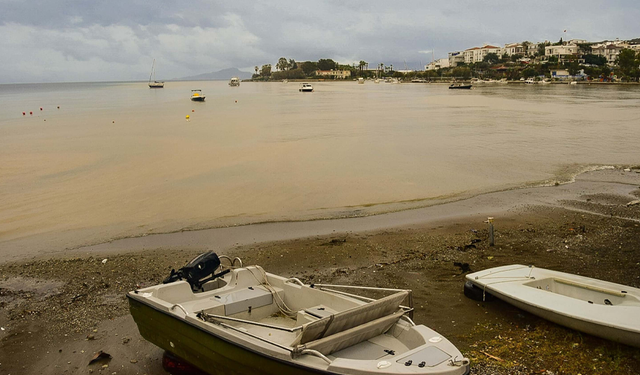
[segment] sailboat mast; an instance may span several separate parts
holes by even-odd
[[[153,77],[155,82],[155,60],[154,58],[152,65],[152,69],[150,75],[149,82],[151,82],[151,79],[153,75]]]

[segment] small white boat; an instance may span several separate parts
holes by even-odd
[[[528,78],[530,79],[527,79],[523,82],[526,84],[537,84],[537,83],[534,79]]]
[[[577,85],[577,81],[572,81],[568,83],[571,85]]]
[[[507,265],[473,273],[466,276],[465,293],[468,297],[481,300],[493,296],[540,317],[561,325],[596,336],[640,348],[640,289],[577,275],[522,265]]]
[[[192,101],[205,101],[205,97],[200,89],[194,89],[196,90],[191,90],[192,93],[191,98]]]
[[[307,83],[302,83],[299,89],[300,92],[313,92],[313,88],[311,84]]]
[[[358,79],[358,84],[364,84],[365,82],[364,78],[360,77]]]
[[[234,87],[239,87],[240,85],[240,79],[238,77],[234,77],[230,79],[229,86]]]
[[[148,84],[149,88],[163,88],[164,86],[164,82],[160,82],[156,80],[155,75],[155,59],[154,59],[152,64],[152,68]]]
[[[469,373],[469,362],[453,344],[436,332],[422,325],[415,325],[409,316],[412,310],[411,291],[405,290],[317,284],[308,286],[294,278],[287,278],[268,273],[258,266],[243,266],[240,260],[209,252],[199,256],[177,272],[173,271],[164,283],[127,293],[131,313],[142,337],[200,369],[231,368],[239,373],[282,374],[422,374],[461,375]],[[359,289],[391,294],[379,299],[367,298],[350,292]],[[221,266],[221,259],[228,259],[230,266]],[[408,306],[401,305],[406,298]]]

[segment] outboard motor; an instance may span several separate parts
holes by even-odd
[[[219,267],[221,263],[219,258],[215,252],[209,251],[198,256],[192,260],[186,265],[178,270],[172,269],[171,274],[162,282],[165,284],[184,279],[189,283],[193,292],[201,291],[203,285],[207,282],[224,275],[230,271],[229,269],[223,271],[217,274],[214,273]]]

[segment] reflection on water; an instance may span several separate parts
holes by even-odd
[[[86,84],[0,85],[0,244],[9,249],[13,240],[37,234],[47,239],[63,233],[70,234],[54,246],[74,246],[123,236],[270,220],[290,220],[378,212],[429,204],[432,200],[567,178],[583,166],[595,164],[631,164],[640,162],[639,93],[638,87],[569,85],[484,85],[472,90],[448,90],[446,85],[424,84],[368,84],[317,82],[313,93],[299,93],[297,83],[246,83],[231,89],[226,82],[169,82],[164,89],[149,90],[146,83]],[[189,100],[190,89],[202,89],[208,101],[197,104]]]

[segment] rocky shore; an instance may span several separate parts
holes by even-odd
[[[620,193],[620,189],[577,190],[572,198],[562,198],[551,204],[525,204],[495,217],[495,246],[489,246],[487,224],[471,211],[468,216],[374,231],[348,232],[282,241],[231,246],[219,252],[241,257],[245,264],[259,264],[269,272],[299,278],[304,281],[409,288],[414,291],[415,321],[437,330],[454,343],[472,362],[474,374],[635,374],[640,366],[640,349],[617,344],[555,325],[498,301],[480,303],[464,298],[462,287],[465,273],[512,263],[529,264],[606,280],[639,288],[640,283],[640,174],[632,169],[593,174],[583,180],[626,187],[629,194]],[[199,252],[195,247],[186,246],[182,249],[160,247],[142,251],[99,252],[0,264],[0,374],[162,374],[161,359],[162,351],[142,339],[129,315],[125,293],[138,287],[158,283],[174,268],[179,268]],[[98,351],[109,353],[112,358],[88,364]]]

